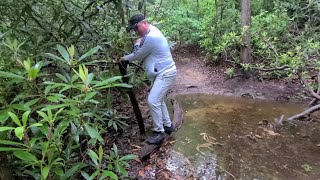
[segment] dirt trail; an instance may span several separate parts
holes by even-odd
[[[204,93],[231,96],[240,96],[248,98],[259,99],[274,100],[286,102],[306,102],[307,96],[303,94],[304,91],[298,81],[293,81],[288,79],[278,80],[259,81],[257,78],[253,77],[249,79],[244,79],[240,77],[228,78],[224,72],[228,68],[222,65],[216,66],[212,65],[206,65],[204,62],[204,56],[193,48],[191,50],[185,49],[174,53],[174,57],[177,67],[178,72],[176,81],[172,89],[174,94]]]

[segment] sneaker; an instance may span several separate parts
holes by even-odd
[[[165,133],[170,134],[176,130],[171,126],[170,127],[164,126]]]
[[[164,134],[163,132],[158,132],[154,131],[152,135],[147,139],[147,142],[151,144],[158,144],[163,140],[165,135]]]

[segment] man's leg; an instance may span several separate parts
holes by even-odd
[[[153,137],[152,135],[148,140],[149,143],[156,144],[160,142],[163,138],[164,137],[163,116],[162,108],[165,95],[168,90],[170,86],[173,82],[174,78],[170,77],[170,78],[160,75],[158,76],[157,76],[153,84],[152,88],[148,97],[148,103],[153,121],[153,130],[159,133],[155,133]],[[158,134],[162,132],[161,136]],[[166,113],[168,113],[167,111],[166,109]],[[167,110],[166,106],[165,107]]]

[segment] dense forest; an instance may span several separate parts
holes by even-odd
[[[320,91],[320,2],[316,0],[254,0],[232,0],[228,1],[216,0],[92,0],[1,0],[0,7],[0,160],[10,164],[10,171],[2,172],[1,176],[26,179],[122,179],[128,176],[129,161],[138,157],[132,154],[120,155],[116,144],[106,146],[104,138],[113,134],[128,126],[128,118],[116,110],[113,103],[116,99],[113,95],[115,91],[122,93],[128,89],[140,86],[147,81],[143,72],[137,70],[140,66],[129,66],[128,71],[129,83],[123,83],[117,64],[120,57],[130,52],[136,36],[127,30],[128,21],[133,14],[143,13],[151,23],[158,27],[168,39],[172,48],[180,48],[197,44],[206,55],[206,61],[213,64],[227,63],[226,75],[232,78],[238,71],[243,74],[243,78],[254,77],[260,79],[289,78],[298,78],[304,86],[308,95],[313,99],[308,110],[288,120],[292,120],[319,109]]]

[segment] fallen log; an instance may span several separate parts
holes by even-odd
[[[183,119],[183,112],[177,100],[173,99],[172,98],[171,102],[173,106],[173,114],[172,125],[175,129],[176,131],[181,127]],[[165,137],[163,141],[159,144],[150,144],[146,142],[144,142],[144,144],[139,154],[140,159],[145,159],[157,149],[161,147],[168,139],[171,136],[167,134],[165,134]]]

